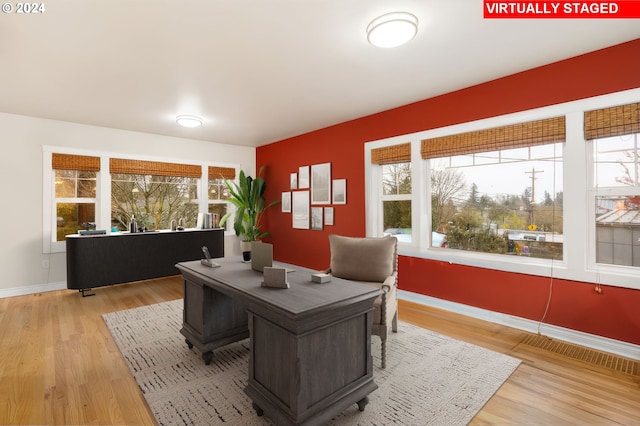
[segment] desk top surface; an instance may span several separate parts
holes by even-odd
[[[319,272],[307,268],[275,262],[273,266],[285,266],[295,270],[287,273],[290,289],[267,288],[261,286],[263,274],[251,268],[251,263],[243,263],[239,257],[214,259],[222,267],[212,268],[202,265],[199,261],[185,262],[177,264],[177,268],[187,275],[192,274],[201,278],[210,286],[223,292],[230,291],[249,301],[257,301],[268,304],[271,308],[281,310],[293,315],[300,315],[331,307],[337,308],[362,301],[371,300],[379,295],[381,291],[374,287],[359,283],[334,277],[327,283],[315,283],[311,281],[311,274]]]

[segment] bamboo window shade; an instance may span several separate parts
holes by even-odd
[[[397,145],[372,149],[371,152],[371,163],[380,165],[402,163],[411,161],[411,143],[406,143]]]
[[[423,140],[421,144],[421,154],[423,159],[443,157],[501,150],[519,148],[565,141],[566,135],[565,116],[551,118],[505,126],[446,136]]]
[[[202,170],[201,166],[184,164],[160,162],[151,161],[110,158],[110,173],[132,174],[136,174],[156,176],[172,176],[194,178],[198,178],[202,177]]]
[[[208,179],[219,179],[221,178],[231,180],[235,179],[235,168],[222,167],[210,166],[208,168]]]
[[[640,133],[640,102],[590,111],[584,112],[584,135],[586,140],[590,140],[609,137],[626,135],[636,133]]]
[[[64,170],[87,171],[100,171],[100,157],[76,155],[53,153],[52,156],[52,170]]]

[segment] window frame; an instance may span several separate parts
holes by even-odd
[[[589,152],[591,145],[584,137],[584,111],[637,102],[640,98],[640,88],[540,108],[423,131],[365,143],[365,211],[367,236],[382,236],[378,230],[382,225],[379,173],[371,162],[371,150],[406,142],[411,142],[412,196],[412,244],[399,244],[399,254],[409,256],[489,269],[586,282],[599,283],[629,288],[640,289],[640,270],[636,267],[624,267],[595,263],[595,202],[590,193],[593,180],[593,162]],[[420,153],[421,140],[548,118],[555,116],[566,116],[566,141],[563,147],[563,189],[564,239],[562,260],[542,259],[499,255],[429,247],[431,231],[430,214],[430,160],[422,160]],[[575,179],[582,175],[586,179]]]
[[[207,213],[209,204],[208,193],[208,170],[210,166],[218,167],[231,168],[235,170],[235,175],[238,176],[240,168],[239,164],[232,164],[184,160],[178,160],[171,158],[129,155],[110,152],[101,152],[65,147],[43,145],[42,149],[43,173],[43,226],[42,241],[43,253],[61,253],[66,252],[66,241],[56,241],[56,212],[55,205],[60,199],[55,199],[55,172],[52,166],[53,153],[100,157],[100,171],[96,172],[96,196],[95,200],[96,218],[96,229],[104,229],[111,234],[111,178],[109,160],[113,158],[171,163],[178,163],[195,165],[201,168],[201,174],[197,182],[197,191],[198,213]],[[230,202],[227,202],[227,209],[236,210]],[[231,231],[225,231],[225,235],[233,233]]]

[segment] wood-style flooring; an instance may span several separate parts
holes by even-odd
[[[182,298],[182,285],[180,277],[161,279],[96,289],[95,296],[82,298],[78,292],[67,290],[0,299],[0,424],[59,425],[154,425],[155,421],[101,317],[105,313]],[[400,319],[522,360],[521,365],[470,423],[474,425],[583,425],[590,424],[613,425],[640,425],[640,377],[551,352],[522,343],[530,334],[517,330],[408,302],[400,301]]]

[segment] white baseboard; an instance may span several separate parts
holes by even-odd
[[[453,312],[494,323],[534,333],[539,333],[548,337],[618,355],[640,361],[640,345],[634,344],[548,324],[540,323],[536,321],[483,309],[402,290],[398,290],[398,297],[401,299]]]
[[[0,298],[5,298],[10,297],[27,295],[34,294],[51,291],[66,289],[67,287],[66,281],[62,281],[60,282],[55,282],[35,285],[10,288],[4,289],[0,289]]]

